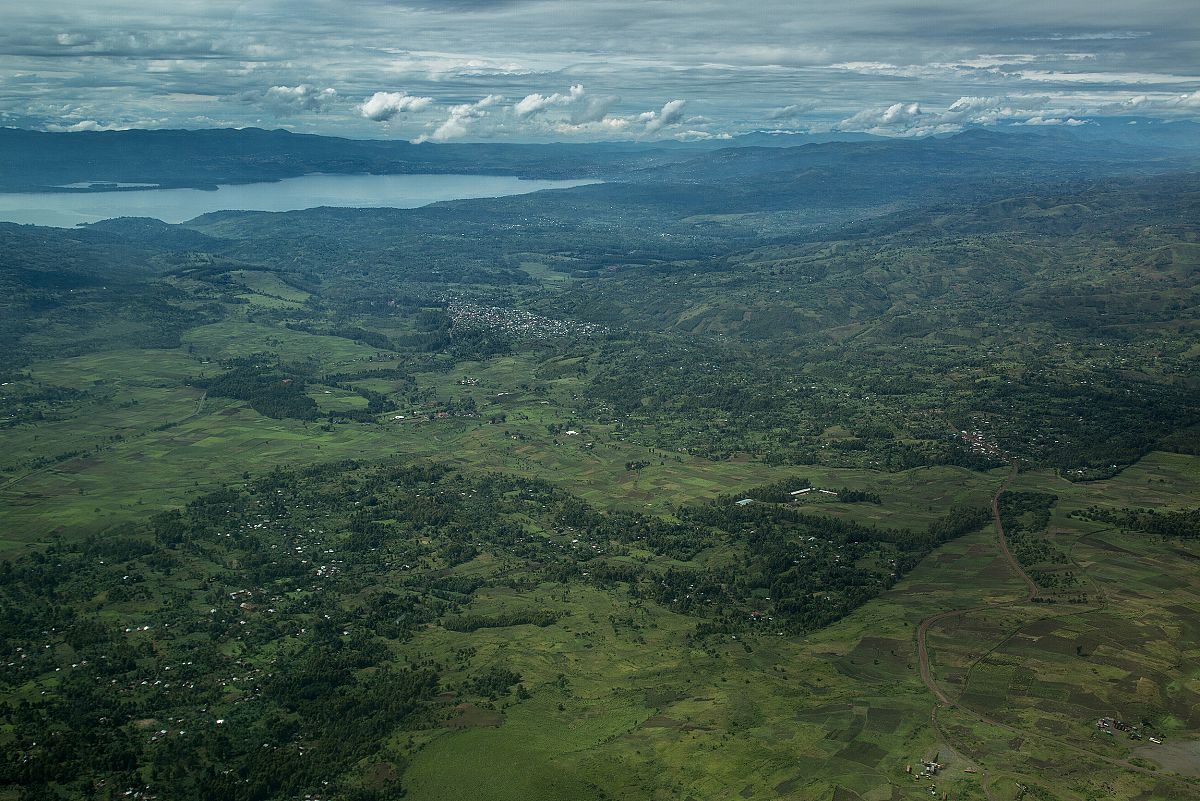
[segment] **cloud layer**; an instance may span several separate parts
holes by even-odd
[[[1089,0],[1012,0],[1002,6],[980,0],[918,6],[904,0],[812,1],[800,12],[793,0],[655,2],[612,0],[361,0],[351,6],[336,0],[178,0],[166,6],[148,6],[139,0],[75,0],[68,15],[50,5],[0,0],[0,124],[63,130],[132,127],[281,126],[321,133],[443,141],[481,139],[705,138],[758,129],[851,130],[910,136],[980,124],[1064,124],[1096,116],[1137,115],[1167,119],[1200,118],[1200,16],[1190,2],[1147,0],[1097,5]]]
[[[358,107],[363,117],[376,122],[388,122],[399,114],[412,111],[421,111],[429,107],[433,102],[433,98],[412,96],[402,92],[388,92],[380,91],[373,94]]]

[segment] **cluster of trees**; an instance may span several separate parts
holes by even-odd
[[[1153,509],[1124,507],[1116,509],[1093,506],[1075,514],[1084,519],[1108,523],[1119,527],[1124,530],[1142,532],[1165,538],[1190,539],[1200,539],[1200,508],[1162,511]]]
[[[837,496],[839,501],[845,503],[852,503],[865,502],[872,503],[877,505],[882,503],[882,499],[877,493],[866,490],[854,490],[844,487],[839,490]]]
[[[309,384],[318,378],[313,369],[306,365],[284,365],[272,354],[259,354],[226,362],[227,371],[215,377],[195,380],[195,384],[214,396],[231,398],[248,402],[255,411],[272,418],[290,418],[309,421],[319,419],[321,413],[315,400],[307,394]],[[377,371],[368,370],[327,375],[319,379],[326,384],[355,393],[367,401],[366,409],[334,410],[325,415],[330,420],[348,420],[366,423],[376,422],[378,415],[397,409],[398,405],[391,395],[352,383],[363,378],[397,376],[402,386],[414,387],[415,383],[406,372],[394,369]]]
[[[561,617],[559,613],[543,609],[524,609],[489,615],[469,614],[446,619],[442,624],[448,630],[462,632],[469,632],[487,628],[504,628],[522,625],[534,625],[543,628],[554,624]]]
[[[260,354],[231,362],[230,369],[218,376],[206,379],[198,379],[195,383],[214,396],[246,401],[256,411],[265,416],[275,418],[291,418],[309,421],[319,418],[319,410],[316,403],[306,392],[307,371],[293,367],[286,368],[276,360]]]
[[[1045,535],[1053,507],[1059,498],[1051,493],[1009,490],[1000,496],[998,507],[1011,553],[1022,565],[1028,567],[1039,565],[1044,567],[1037,573],[1048,582],[1038,584],[1047,588],[1075,583],[1073,576],[1061,571],[1044,569],[1046,565],[1070,565],[1069,557],[1052,543]]]

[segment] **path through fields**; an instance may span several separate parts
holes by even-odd
[[[1031,602],[1038,597],[1039,588],[1011,553],[1001,519],[999,505],[1001,495],[1007,490],[1018,473],[1019,465],[1015,461],[1010,472],[992,498],[992,514],[998,549],[1025,586],[1026,592],[1022,598],[936,613],[920,621],[917,632],[917,639],[920,675],[923,682],[936,699],[932,714],[932,723],[936,732],[950,745],[950,741],[939,724],[937,713],[939,707],[956,707],[983,723],[1028,738],[1052,741],[1056,746],[1119,768],[1153,776],[1158,779],[1193,787],[1200,787],[1200,782],[1145,768],[1125,760],[1108,756],[1035,731],[1019,729],[952,700],[938,684],[931,671],[926,640],[929,628],[933,625],[952,618],[987,609],[997,609]],[[990,778],[987,769],[983,768],[981,786],[989,801],[995,801],[989,785]]]

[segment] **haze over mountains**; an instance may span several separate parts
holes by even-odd
[[[827,144],[789,157],[797,163],[811,157],[813,165],[828,165],[864,154],[899,162],[919,159],[920,150],[932,147],[931,142],[893,140],[861,134],[751,133],[731,139],[682,144],[675,141],[573,144],[496,144],[414,145],[404,141],[343,139],[255,129],[121,131],[67,134],[0,128],[0,191],[46,191],[81,181],[151,183],[166,187],[209,187],[220,184],[276,180],[311,173],[441,173],[500,174],[547,178],[614,177],[699,158],[698,154],[718,150]],[[1184,121],[1167,123],[1146,119],[1099,122],[1066,130],[1004,129],[1004,137],[995,139],[996,147],[1026,148],[1033,157],[1064,156],[1072,159],[1149,160],[1182,166],[1200,145],[1200,124]],[[1087,150],[1072,149],[1069,143],[1088,143]],[[872,148],[849,146],[873,141],[880,146]],[[969,135],[985,135],[984,128]]]

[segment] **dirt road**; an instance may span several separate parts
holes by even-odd
[[[934,727],[943,740],[949,741],[938,722],[937,708],[954,706],[986,724],[1027,738],[1052,741],[1056,746],[1119,768],[1153,776],[1158,779],[1196,788],[1200,783],[1194,780],[1148,769],[1125,760],[1107,756],[1044,734],[1017,728],[953,701],[937,683],[931,672],[926,640],[930,627],[948,619],[987,609],[996,609],[1030,602],[1038,597],[1039,588],[1011,554],[1001,519],[999,505],[1000,497],[1008,488],[1018,472],[1018,464],[1014,462],[1011,471],[992,499],[993,522],[999,550],[1026,588],[1026,594],[1022,598],[937,613],[922,620],[918,626],[917,639],[920,675],[923,682],[936,699],[932,719]],[[989,799],[993,799],[989,784],[990,777],[984,768],[982,788]]]

